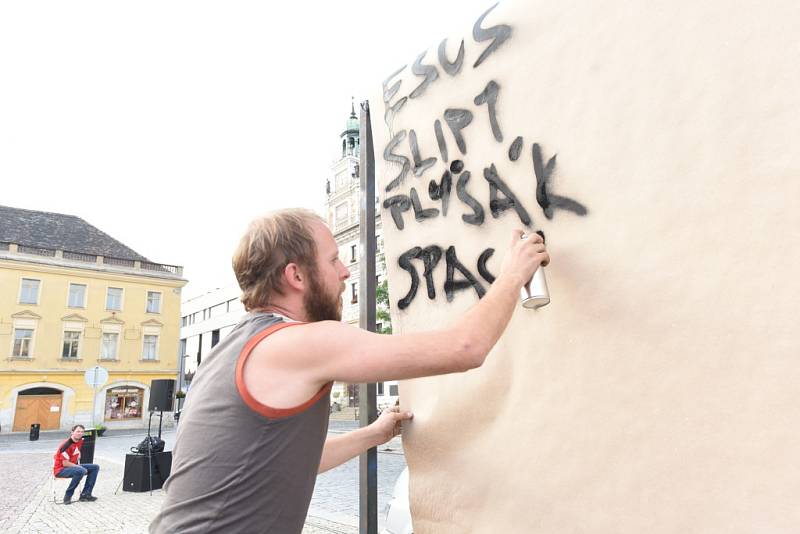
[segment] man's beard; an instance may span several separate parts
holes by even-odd
[[[341,292],[336,295],[331,295],[326,288],[318,280],[317,272],[311,272],[309,278],[309,290],[303,295],[303,303],[307,317],[310,322],[328,320],[341,321]]]

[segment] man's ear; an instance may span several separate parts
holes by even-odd
[[[296,263],[288,263],[284,269],[284,282],[291,288],[302,291],[304,288],[305,279],[304,274]]]

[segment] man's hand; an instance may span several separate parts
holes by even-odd
[[[385,409],[378,418],[369,426],[373,429],[376,441],[375,445],[379,445],[387,442],[401,433],[402,426],[402,422],[413,418],[412,412],[400,412],[398,405],[390,408]]]
[[[329,436],[326,440],[322,455],[318,472],[322,473],[347,461],[371,448],[387,442],[395,436],[400,434],[402,422],[413,418],[413,414],[409,412],[400,412],[398,407],[393,407],[384,411],[375,422],[369,425],[342,435]]]
[[[514,277],[520,286],[530,280],[534,273],[540,265],[546,266],[550,260],[542,236],[534,232],[522,240],[523,232],[520,230],[513,230],[510,246],[501,266],[500,274]]]

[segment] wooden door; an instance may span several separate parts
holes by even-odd
[[[13,427],[12,431],[28,431],[31,424],[38,423],[41,425],[40,430],[54,430],[60,427],[62,395],[19,395],[17,399],[17,405]]]

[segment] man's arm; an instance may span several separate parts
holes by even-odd
[[[327,438],[323,450],[318,473],[322,473],[343,463],[371,448],[387,442],[395,436],[399,434],[402,421],[411,419],[413,415],[409,412],[399,412],[397,406],[384,411],[376,421],[369,425],[347,433]]]
[[[520,240],[521,232],[516,230],[498,277],[485,296],[451,327],[436,331],[398,335],[381,335],[364,331],[336,321],[323,321],[284,329],[270,336],[268,343],[261,343],[254,349],[252,361],[269,373],[256,373],[270,378],[273,393],[281,384],[304,382],[311,391],[325,383],[334,380],[352,383],[375,382],[390,379],[407,379],[467,370],[480,366],[506,327],[518,302],[520,287],[530,279],[540,264],[545,264],[550,260],[541,237],[533,233],[527,240]]]

